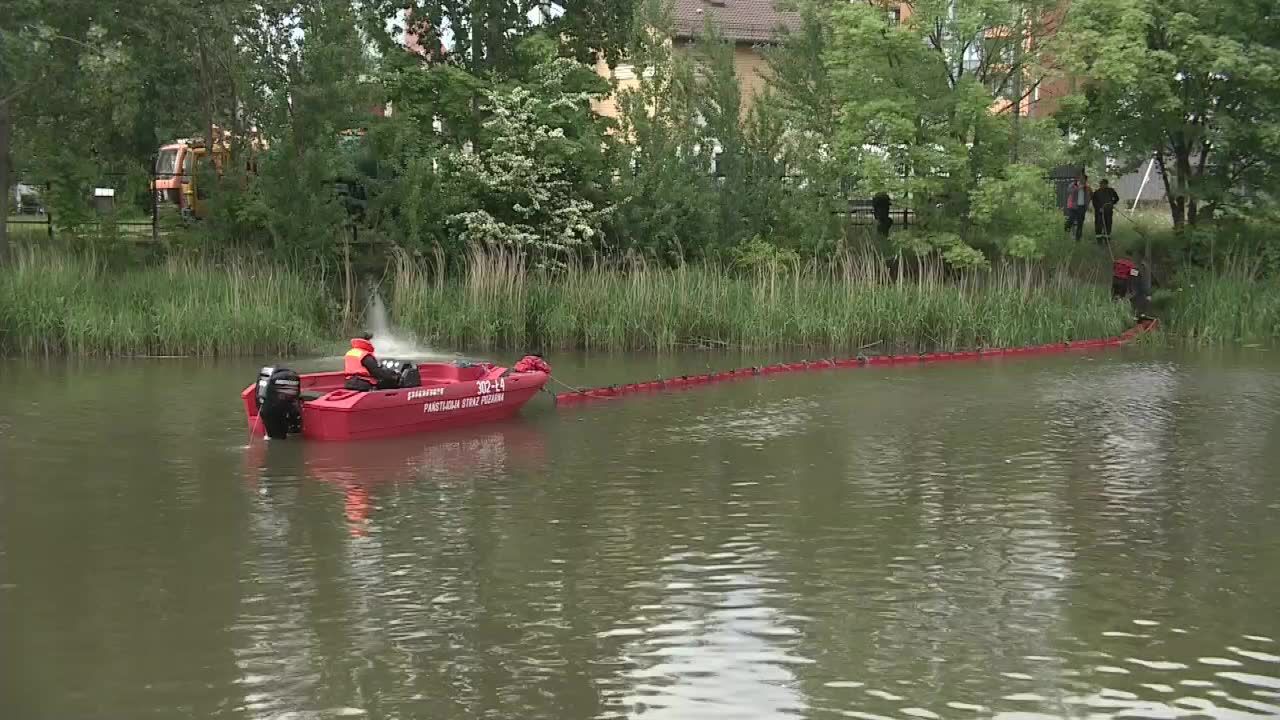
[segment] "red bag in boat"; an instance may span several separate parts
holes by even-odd
[[[551,375],[551,367],[540,357],[536,355],[526,355],[512,367],[515,372],[522,373],[538,371]]]

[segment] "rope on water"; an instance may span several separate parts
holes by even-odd
[[[586,390],[568,384],[560,380],[554,376],[549,376],[549,379],[568,390],[575,393],[582,394],[586,392]]]

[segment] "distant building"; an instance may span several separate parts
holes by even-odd
[[[774,0],[675,0],[673,7],[673,36],[671,40],[673,51],[682,53],[691,51],[709,23],[728,41],[734,44],[734,65],[741,88],[742,111],[746,112],[768,81],[768,66],[763,50],[778,43],[783,30],[798,28],[801,23],[799,13],[777,10]],[[616,81],[618,89],[634,88],[637,83],[635,66],[624,63],[610,69],[603,60],[598,60],[596,69],[601,76]],[[606,97],[595,104],[596,112],[609,117],[616,117],[619,111],[614,97]]]
[[[735,67],[742,90],[742,110],[746,113],[754,100],[767,85],[769,70],[764,51],[780,42],[784,30],[797,30],[802,23],[798,13],[778,9],[776,0],[674,0],[672,48],[678,52],[688,52],[702,35],[708,22],[735,46]],[[1019,112],[1026,117],[1048,117],[1056,111],[1059,99],[1072,91],[1073,85],[1068,78],[1051,78],[1038,83],[1028,78],[1022,101],[1017,103]],[[633,88],[637,83],[634,66],[624,63],[611,69],[603,60],[598,60],[596,70],[602,77],[615,81],[619,89]],[[891,22],[898,23],[910,18],[914,10],[909,3],[886,2],[885,6]],[[619,113],[615,98],[609,97],[596,102],[595,109],[602,115],[615,118]],[[1061,13],[1041,20],[1037,25],[1042,32],[1052,32],[1061,21]],[[991,108],[996,112],[1008,112],[1014,103],[1013,99],[998,98]],[[1048,38],[1027,39],[1025,46],[1028,52],[1035,50],[1035,44]]]

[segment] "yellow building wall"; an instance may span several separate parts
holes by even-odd
[[[765,91],[768,85],[768,66],[766,58],[758,47],[739,43],[734,49],[734,68],[741,90],[741,112],[745,114],[759,95]],[[637,69],[627,64],[622,64],[611,70],[603,59],[598,59],[594,68],[600,77],[610,80],[614,83],[615,91],[635,88],[638,84]],[[615,94],[593,102],[593,110],[604,117],[618,118],[619,110]],[[684,46],[677,46],[674,52],[687,53],[691,50]]]

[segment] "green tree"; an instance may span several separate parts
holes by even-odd
[[[566,53],[581,62],[591,64],[600,56],[612,67],[625,55],[632,36],[634,11],[637,3],[632,1],[606,0],[583,0],[578,2],[567,2],[562,14],[557,16],[551,26],[552,31],[562,39]],[[542,3],[549,6],[554,3]]]
[[[824,62],[833,37],[826,6],[807,1],[798,7],[801,21],[795,30],[782,32],[780,45],[766,51],[770,80],[765,94],[758,100],[748,121],[746,132],[759,163],[774,159],[778,164],[777,172],[787,178],[778,190],[784,198],[754,201],[751,206],[778,212],[777,226],[783,229],[773,235],[788,234],[814,251],[841,236],[840,214],[848,208],[841,181],[847,169],[837,153],[834,140],[840,121],[840,108],[830,67]]]
[[[458,151],[449,160],[452,170],[476,190],[477,207],[450,217],[466,243],[513,248],[541,267],[559,267],[575,251],[597,241],[609,207],[601,202],[608,179],[606,163],[599,157],[604,140],[602,121],[592,112],[590,103],[603,88],[592,91],[582,76],[591,70],[568,59],[547,58],[532,69],[528,84],[508,84],[487,93],[484,144],[474,152]]]
[[[13,145],[20,140],[34,155],[50,149],[51,126],[64,119],[83,129],[99,129],[92,124],[102,117],[93,111],[103,109],[78,102],[75,90],[93,90],[87,76],[100,79],[97,72],[110,49],[103,27],[95,21],[91,4],[57,0],[42,2],[16,0],[5,4],[4,12],[0,17],[0,264],[8,257],[8,238],[5,225],[11,194]],[[61,139],[64,159],[69,153],[65,136]],[[92,62],[82,67],[87,58]]]
[[[1031,124],[1017,111],[1052,70],[1047,42],[1056,27],[1057,0],[923,0],[910,4],[910,14],[900,21],[888,11],[891,6],[876,1],[842,4],[829,11],[832,34],[826,57],[840,119],[835,137],[838,153],[851,164],[864,194],[886,187],[902,187],[898,195],[908,195],[924,220],[966,231],[969,223],[970,192],[981,178],[1001,177],[1011,157],[1019,157],[1021,140]]]
[[[612,234],[617,244],[614,249],[652,252],[670,262],[680,262],[714,236],[716,225],[715,189],[710,177],[712,145],[695,119],[698,112],[696,101],[697,87],[693,65],[685,58],[674,56],[667,40],[671,26],[668,6],[661,0],[645,0],[637,7],[632,46],[628,54],[636,74],[636,85],[616,92],[619,111],[619,134],[625,143],[617,187],[619,201]]]
[[[1062,55],[1085,82],[1087,91],[1064,107],[1064,118],[1088,145],[1132,168],[1153,157],[1159,165],[1175,225],[1196,224],[1202,216],[1222,209],[1248,210],[1276,198],[1266,195],[1280,180],[1280,29],[1274,2],[1255,0],[1228,4],[1200,3],[1187,0],[1075,0],[1062,41]]]

